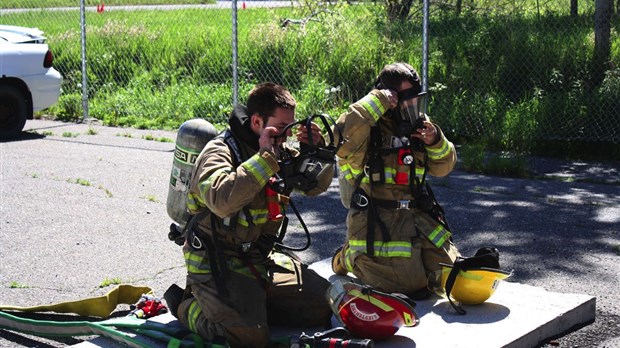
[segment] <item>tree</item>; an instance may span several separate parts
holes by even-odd
[[[570,17],[574,18],[578,16],[578,0],[570,0]]]
[[[402,22],[407,19],[413,2],[413,0],[386,0],[386,6],[388,18],[390,20],[397,20]]]
[[[609,62],[610,50],[611,19],[612,11],[612,0],[595,0],[594,31],[595,29],[595,43],[592,62],[592,74],[594,83],[598,84],[602,81],[604,74]]]

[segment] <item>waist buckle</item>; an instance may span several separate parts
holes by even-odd
[[[409,206],[411,201],[409,200],[398,200],[397,203],[397,210],[401,210],[406,209],[404,210],[409,210],[410,208]]]

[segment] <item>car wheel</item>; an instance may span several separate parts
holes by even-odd
[[[28,105],[26,96],[15,86],[7,85],[0,85],[0,139],[8,139],[16,137],[21,132],[25,125],[28,114]]]

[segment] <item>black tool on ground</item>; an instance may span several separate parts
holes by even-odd
[[[316,333],[310,336],[303,333],[300,336],[297,341],[292,343],[291,348],[333,348],[343,347],[352,348],[374,348],[374,341],[369,339],[352,339],[348,330],[343,327],[337,327],[326,331]]]

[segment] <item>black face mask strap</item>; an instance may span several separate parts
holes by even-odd
[[[453,302],[450,296],[451,291],[454,285],[457,276],[462,269],[462,265],[464,260],[458,257],[454,263],[452,268],[447,278],[445,288],[446,294],[446,298],[447,296],[449,302],[452,306],[458,313],[462,315],[466,314],[466,311],[462,307],[458,305]]]
[[[421,92],[421,87],[417,86],[419,87],[412,87],[398,92],[398,100],[401,101],[415,98],[419,96]]]

